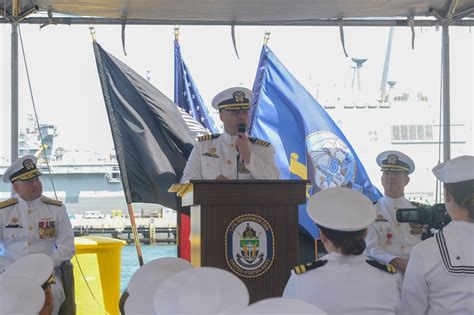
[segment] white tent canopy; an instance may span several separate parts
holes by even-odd
[[[444,161],[450,158],[449,49],[449,25],[474,25],[474,0],[257,0],[43,0],[0,0],[0,23],[12,23],[11,41],[12,45],[11,79],[12,85],[12,160],[16,159],[18,150],[18,23],[57,24],[122,24],[122,39],[125,43],[125,24],[148,24],[244,25],[339,25],[341,40],[344,44],[343,26],[359,25],[364,26],[409,26],[424,25],[442,25],[442,74]]]
[[[136,20],[154,22],[161,24],[217,24],[226,25],[233,24],[260,25],[264,24],[287,25],[311,25],[325,19],[356,19],[360,18],[369,19],[400,17],[404,18],[432,16],[432,10],[438,13],[444,17],[451,6],[453,15],[459,18],[474,14],[474,0],[315,0],[191,0],[135,0],[131,1],[117,0],[10,0],[0,0],[0,16],[6,16],[15,15],[15,7],[19,14],[29,12],[34,9],[44,12],[49,12],[55,17],[59,14],[64,14],[76,17],[88,17],[131,21]]]

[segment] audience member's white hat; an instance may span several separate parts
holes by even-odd
[[[45,301],[45,294],[43,289],[33,280],[11,273],[7,275],[4,274],[0,276],[0,314],[3,315],[37,315],[43,306]]]
[[[321,191],[311,196],[307,208],[307,213],[317,224],[330,229],[341,231],[357,231],[362,230],[369,226],[375,220],[376,214],[376,210],[371,201],[361,193],[352,189],[343,187],[333,187]]]
[[[259,301],[251,305],[239,313],[241,315],[272,314],[305,314],[322,315],[326,315],[327,313],[315,305],[306,302],[301,300],[277,297],[275,298],[271,298]]]
[[[411,175],[415,169],[415,165],[412,159],[405,154],[401,152],[391,150],[393,151],[385,151],[379,154],[376,159],[377,163],[381,168],[382,171],[395,171],[404,172]]]
[[[33,281],[44,288],[51,284],[53,280],[53,273],[54,265],[53,261],[51,257],[45,254],[41,253],[37,253],[24,256],[15,261],[10,265],[6,269],[3,274],[7,276],[9,275],[16,276],[20,275]]]
[[[154,295],[153,301],[156,314],[216,314],[235,313],[243,309],[248,306],[249,298],[249,294],[245,285],[238,277],[231,273],[222,269],[210,267],[202,267],[182,271],[172,276],[159,285]]]
[[[192,268],[192,265],[187,261],[181,258],[163,257],[149,262],[140,267],[132,276],[129,282],[127,289],[129,296],[125,303],[124,310],[127,315],[150,314],[154,313],[153,303],[152,301],[154,292],[159,284],[163,282],[166,279],[178,272]]]
[[[216,109],[221,110],[223,109],[232,111],[233,110],[249,110],[253,97],[252,91],[246,88],[240,87],[233,87],[225,90],[219,93],[213,98],[212,102],[212,106]]]
[[[432,171],[438,180],[444,183],[456,183],[470,180],[474,180],[474,156],[463,155],[463,156],[457,157],[442,163],[434,167]]]
[[[14,161],[11,166],[6,169],[2,178],[3,182],[8,183],[18,181],[16,180],[25,181],[40,176],[42,174],[36,165],[38,159],[33,155],[28,155],[21,157]]]

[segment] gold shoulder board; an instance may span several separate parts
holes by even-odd
[[[196,139],[199,141],[206,141],[218,138],[221,135],[219,134],[210,134],[206,135],[200,136]]]
[[[327,262],[327,260],[318,260],[308,263],[299,265],[293,268],[293,271],[297,274],[301,274],[314,269],[324,266]]]
[[[15,198],[10,198],[4,201],[0,202],[0,209],[2,209],[15,204],[19,201]]]
[[[258,145],[265,146],[263,147],[267,147],[271,144],[270,143],[263,140],[257,139],[259,138],[249,137],[250,142],[254,143]]]
[[[385,264],[387,265],[378,262],[374,260],[366,260],[367,263],[372,266],[383,271],[393,274],[397,274],[397,270],[393,265],[389,264]]]
[[[62,201],[53,199],[46,197],[44,197],[43,195],[42,200],[44,203],[53,205],[57,206],[61,206],[63,205]]]

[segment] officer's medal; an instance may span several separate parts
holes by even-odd
[[[391,230],[388,230],[386,234],[386,239],[385,244],[387,245],[391,245],[392,241],[393,235]]]

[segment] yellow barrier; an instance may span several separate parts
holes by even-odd
[[[76,255],[72,260],[74,267],[75,289],[75,298],[77,309],[77,314],[85,314],[89,315],[96,314],[120,314],[119,310],[120,288],[121,252],[122,248],[127,242],[115,239],[96,236],[75,237]]]

